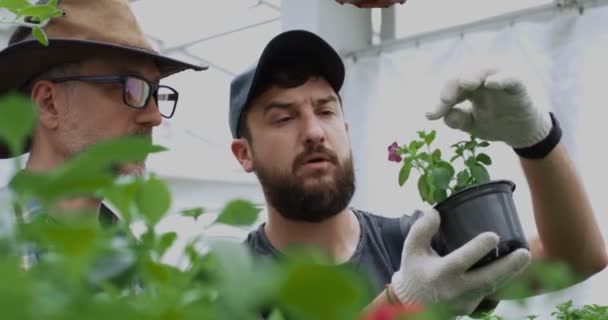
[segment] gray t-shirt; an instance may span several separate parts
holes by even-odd
[[[393,274],[399,266],[393,266],[392,261],[400,261],[401,249],[405,238],[414,222],[421,216],[423,212],[417,211],[412,215],[404,215],[398,219],[383,217],[355,209],[351,209],[355,214],[359,222],[361,231],[359,241],[354,253],[347,263],[369,276],[369,280],[376,294],[381,292],[386,284],[390,282]],[[249,234],[245,242],[255,256],[267,256],[278,257],[282,254],[274,248],[269,241],[264,231],[264,223]],[[441,246],[436,236],[431,245],[437,252],[441,252]],[[386,232],[399,232],[403,233],[401,238],[398,234],[387,238]],[[401,242],[397,245],[384,243],[390,239]],[[387,228],[387,224],[398,224],[400,228]]]

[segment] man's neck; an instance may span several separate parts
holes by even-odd
[[[337,263],[342,263],[348,261],[354,253],[359,242],[360,232],[360,225],[358,219],[350,209],[346,208],[336,215],[326,220],[316,223],[297,221],[287,219],[273,208],[269,205],[268,219],[264,230],[268,239],[275,249],[280,251],[292,244],[308,245],[320,248],[327,251],[327,253],[333,256]]]

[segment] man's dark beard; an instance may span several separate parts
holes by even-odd
[[[292,167],[292,171],[285,174],[280,173],[275,170],[270,170],[262,165],[256,165],[256,173],[264,191],[268,203],[278,211],[281,215],[290,220],[308,222],[321,222],[336,215],[348,206],[355,190],[355,181],[351,155],[342,163],[338,162],[336,154],[322,146],[318,146],[305,151],[296,158]],[[323,153],[328,156],[335,167],[334,181],[329,185],[322,185],[316,188],[312,187],[305,188],[303,179],[297,176],[296,171],[302,164],[302,159],[313,153]]]

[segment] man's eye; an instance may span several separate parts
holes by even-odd
[[[293,118],[290,117],[281,117],[279,118],[274,122],[279,123],[283,123],[287,122]]]

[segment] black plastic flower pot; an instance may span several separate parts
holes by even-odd
[[[500,240],[496,249],[488,253],[474,265],[471,269],[483,266],[520,248],[529,248],[518,215],[512,196],[515,189],[515,184],[507,180],[498,180],[472,186],[453,194],[435,206],[441,217],[440,234],[445,250],[442,255],[448,254],[471,240],[483,232],[491,231],[498,234]]]

